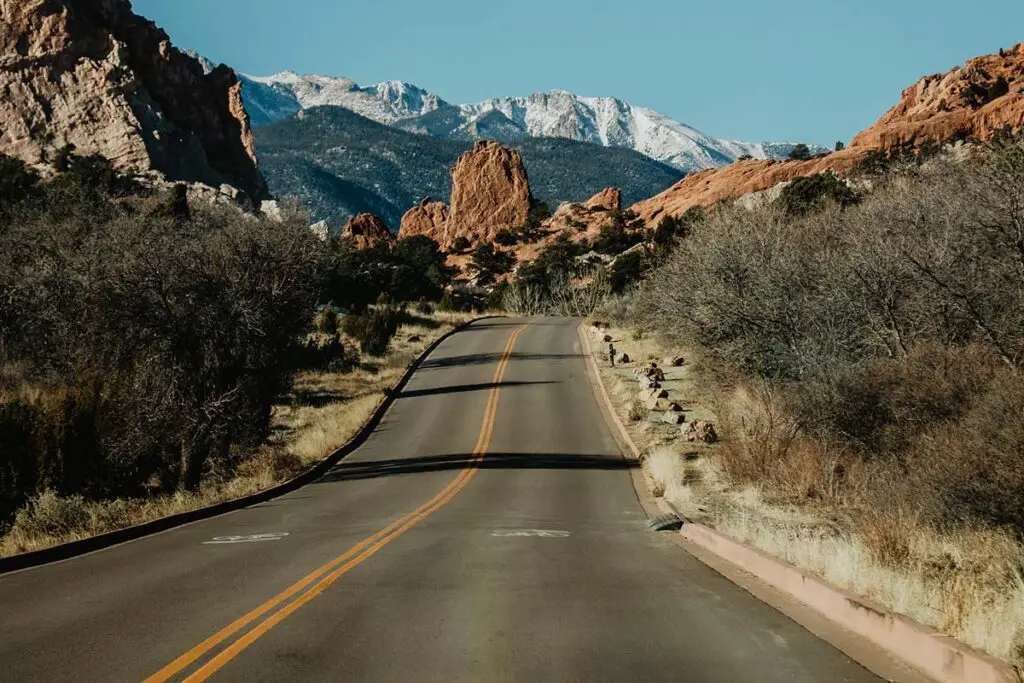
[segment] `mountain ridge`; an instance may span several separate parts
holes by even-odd
[[[255,127],[273,124],[313,107],[328,105],[344,107],[374,121],[440,139],[470,142],[481,139],[493,139],[513,144],[527,138],[560,138],[635,151],[687,173],[722,166],[746,155],[758,159],[785,159],[797,142],[749,142],[713,137],[649,108],[639,107],[615,97],[583,97],[565,90],[554,90],[521,97],[500,97],[473,104],[452,104],[433,93],[405,81],[386,81],[366,88],[347,78],[316,75],[300,75],[289,70],[270,76],[241,75],[244,99]],[[822,146],[811,146],[813,152],[827,151]]]

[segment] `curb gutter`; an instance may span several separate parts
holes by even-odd
[[[828,583],[792,565],[732,539],[706,526],[684,519],[684,523],[679,533],[686,541],[739,568],[812,609],[828,620],[864,638],[903,662],[941,683],[1017,683],[1020,679],[1011,665],[972,648],[948,636]],[[640,451],[629,435],[615,411],[602,381],[590,346],[586,324],[582,322],[579,331],[589,368],[596,376],[596,393],[617,440],[628,449],[633,458],[640,460]],[[656,498],[659,508],[675,511],[666,501]]]
[[[0,559],[0,575],[68,559],[195,522],[207,519],[271,500],[296,490],[320,478],[340,461],[361,446],[384,418],[397,397],[428,356],[450,337],[477,322],[499,316],[481,316],[456,327],[440,337],[425,349],[407,369],[394,388],[387,390],[384,397],[357,433],[325,459],[305,472],[286,482],[248,496],[177,514],[75,541]]]

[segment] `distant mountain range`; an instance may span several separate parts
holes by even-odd
[[[317,220],[326,219],[336,231],[351,215],[366,211],[378,214],[392,229],[397,229],[403,213],[427,196],[447,202],[450,194],[450,170],[460,155],[478,139],[492,139],[520,149],[536,196],[554,210],[562,201],[582,202],[608,186],[621,188],[626,206],[659,193],[690,172],[726,165],[740,157],[784,158],[795,143],[750,143],[714,138],[654,111],[608,97],[581,97],[561,90],[520,98],[500,98],[477,104],[455,105],[426,90],[402,81],[389,81],[365,88],[346,78],[284,72],[270,77],[240,76],[245,104],[253,126],[261,168],[274,194],[299,197]],[[215,65],[193,52],[208,72]]]
[[[531,138],[561,138],[608,147],[632,150],[686,172],[719,167],[746,155],[756,158],[785,158],[796,144],[791,142],[750,143],[712,137],[654,111],[610,97],[582,97],[566,91],[539,93],[524,97],[497,98],[478,104],[452,105],[433,93],[402,81],[390,81],[363,88],[350,79],[285,72],[269,77],[243,76],[243,95],[254,126],[268,125],[284,120],[302,110],[326,105],[343,107],[379,123],[444,140],[494,139],[513,144]]]

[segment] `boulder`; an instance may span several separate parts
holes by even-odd
[[[443,202],[431,202],[428,197],[419,205],[411,209],[402,217],[399,230],[398,239],[419,235],[425,236],[436,241],[445,249],[450,248],[446,231],[450,214],[448,207]]]
[[[349,220],[343,228],[340,236],[344,240],[348,241],[357,249],[368,249],[382,244],[390,248],[394,246],[397,241],[395,237],[379,217],[371,213],[360,213]]]
[[[325,219],[310,226],[310,230],[320,241],[327,241],[330,237],[330,228],[328,223]]]
[[[684,358],[680,356],[674,357],[666,357],[663,361],[663,365],[666,367],[679,367],[683,366],[685,362]]]
[[[588,200],[584,205],[585,208],[590,210],[617,211],[621,209],[621,191],[616,188],[607,188]]]
[[[718,435],[712,422],[706,421],[697,421],[683,424],[680,431],[681,437],[688,442],[700,442],[710,444],[716,443],[718,439]]]
[[[631,363],[632,361],[629,355],[625,353],[621,353],[616,360],[616,362],[622,365]]]
[[[641,400],[656,399],[667,399],[669,395],[668,392],[662,389],[654,388],[642,389],[639,395],[640,395]]]
[[[670,410],[666,410],[662,416],[662,422],[672,425],[678,425],[683,423],[685,419],[683,413]]]

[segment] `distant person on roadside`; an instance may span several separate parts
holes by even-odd
[[[608,346],[608,355],[609,361],[612,367],[616,366],[615,365],[616,349],[611,341]]]
[[[656,362],[652,361],[646,373],[647,378],[655,382],[661,382],[665,381],[665,374],[658,366]]]

